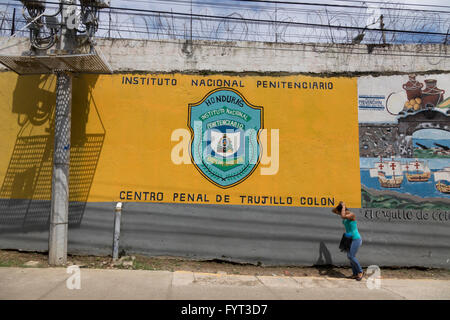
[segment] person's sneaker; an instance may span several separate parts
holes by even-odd
[[[362,273],[361,273],[357,275],[355,279],[358,281],[361,281],[363,278],[364,274]]]

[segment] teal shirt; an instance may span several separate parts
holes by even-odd
[[[358,231],[357,226],[357,222],[352,220],[344,219],[343,218],[343,223],[345,227],[345,230],[347,234],[351,235],[352,239],[360,239],[361,237]]]

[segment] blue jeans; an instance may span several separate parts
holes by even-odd
[[[359,239],[353,239],[350,249],[347,254],[347,256],[350,261],[351,267],[352,267],[353,275],[357,275],[358,273],[362,273],[363,271],[357,259],[356,258],[356,254],[359,248],[362,244],[362,240],[361,238]]]

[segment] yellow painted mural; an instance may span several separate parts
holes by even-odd
[[[248,76],[161,74],[118,74],[101,76],[89,75],[75,77],[73,85],[70,196],[71,201],[109,202],[113,201],[261,205],[275,205],[332,207],[343,199],[352,207],[361,207],[361,193],[359,159],[357,93],[357,78],[325,78],[302,76]],[[0,137],[0,182],[2,186],[0,198],[24,198],[48,200],[51,188],[52,124],[55,101],[55,76],[18,76],[13,73],[0,73]]]

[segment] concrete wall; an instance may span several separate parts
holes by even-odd
[[[364,73],[412,73],[436,71],[446,72],[450,71],[449,46],[432,44],[416,45],[391,45],[384,47],[372,47],[365,45],[292,44],[280,44],[256,42],[226,42],[196,41],[189,43],[179,40],[167,40],[153,41],[120,39],[99,39],[97,47],[104,55],[115,72],[220,72],[293,73],[322,74],[351,73],[355,74]],[[28,50],[27,39],[13,39],[3,43],[0,54],[9,55],[16,55]]]
[[[273,265],[278,264],[310,265],[317,264],[347,264],[346,256],[337,249],[342,232],[341,220],[331,213],[329,207],[228,205],[129,202],[124,206],[121,245],[128,253],[182,256],[195,259],[217,259]],[[448,46],[430,45],[409,45],[369,48],[365,45],[351,46],[294,45],[239,42],[235,43],[166,41],[99,40],[97,44],[116,72],[172,73],[176,72],[226,75],[231,72],[235,77],[265,74],[275,77],[307,74],[318,77],[333,75],[352,77],[362,74],[374,74],[434,73],[445,79],[450,71],[450,60],[446,58]],[[363,265],[398,266],[427,266],[450,268],[450,206],[445,196],[439,211],[413,208],[407,211],[393,207],[384,208],[360,207],[354,207],[363,241],[363,246],[358,254]],[[46,224],[49,202],[45,200],[11,199],[4,195],[0,202],[0,248],[47,251],[48,232]],[[114,201],[111,197],[100,201],[95,186],[85,197],[91,199],[85,206],[73,201],[71,212],[72,222],[69,237],[69,253],[108,255],[111,251]],[[113,132],[125,134],[127,123],[124,117],[111,118],[110,124],[122,122],[123,128],[108,124],[108,119],[104,119],[106,132],[92,118],[92,107],[87,120],[89,128],[84,130],[92,140],[87,157],[96,157],[101,166],[110,161],[114,146],[108,142]],[[17,133],[17,106],[27,102],[12,103],[14,116],[10,116],[11,106],[6,105],[3,131],[12,133],[2,145],[0,176],[4,176],[9,164],[14,163],[15,154],[20,155],[24,138]],[[97,85],[99,92],[94,100],[103,117],[114,109],[101,90],[109,80],[104,75]],[[26,50],[26,41],[17,38],[0,54],[16,54]],[[79,181],[92,180],[103,183],[103,174],[91,162],[88,168],[95,176],[87,176],[78,171]],[[46,89],[41,100],[48,102],[54,98],[51,80],[40,86]],[[34,144],[41,158],[51,143],[48,137]],[[422,197],[408,195],[407,203],[427,203]],[[363,124],[360,136],[370,136],[371,129]],[[377,150],[368,150],[366,154],[361,150],[361,157],[373,157]],[[92,105],[92,101],[77,98],[77,105]],[[48,172],[48,160],[40,162],[43,172]],[[83,118],[85,108],[79,108],[75,119]],[[363,147],[355,134],[355,150]],[[40,186],[41,190],[49,187],[47,178]],[[372,191],[372,196],[383,196],[383,191]],[[1,92],[5,98],[11,95],[9,89]],[[362,194],[350,195],[359,199],[366,193],[364,188]],[[29,84],[22,82],[23,89],[33,84],[32,80]],[[184,90],[175,91],[176,95],[186,94]],[[327,119],[323,126],[330,126],[331,119]],[[390,137],[387,143],[396,142],[395,137]],[[254,101],[258,95],[257,91],[252,91]],[[81,129],[77,119],[75,128]],[[337,172],[334,168],[330,172],[335,176]],[[0,77],[11,77],[4,72]],[[351,125],[358,127],[356,119]],[[15,101],[21,101],[16,93]],[[187,102],[195,102],[190,96]],[[30,212],[33,219],[25,215]],[[361,182],[357,176],[358,187]]]
[[[337,249],[343,228],[340,219],[332,214],[325,208],[306,208],[234,206],[163,204],[127,203],[124,208],[122,218],[121,249],[130,254],[135,253],[153,256],[177,256],[192,259],[212,259],[268,265],[321,265],[325,264],[348,265],[346,254]],[[353,211],[357,214],[360,232],[363,238],[363,244],[358,254],[361,264],[365,267],[373,264],[381,266],[422,266],[448,268],[449,236],[449,223],[430,219],[429,221],[410,221],[392,216],[373,219],[370,214],[355,208]],[[69,252],[75,254],[111,255],[114,203],[89,203],[81,226],[69,230]],[[48,230],[7,233],[0,234],[0,248],[47,251]]]

